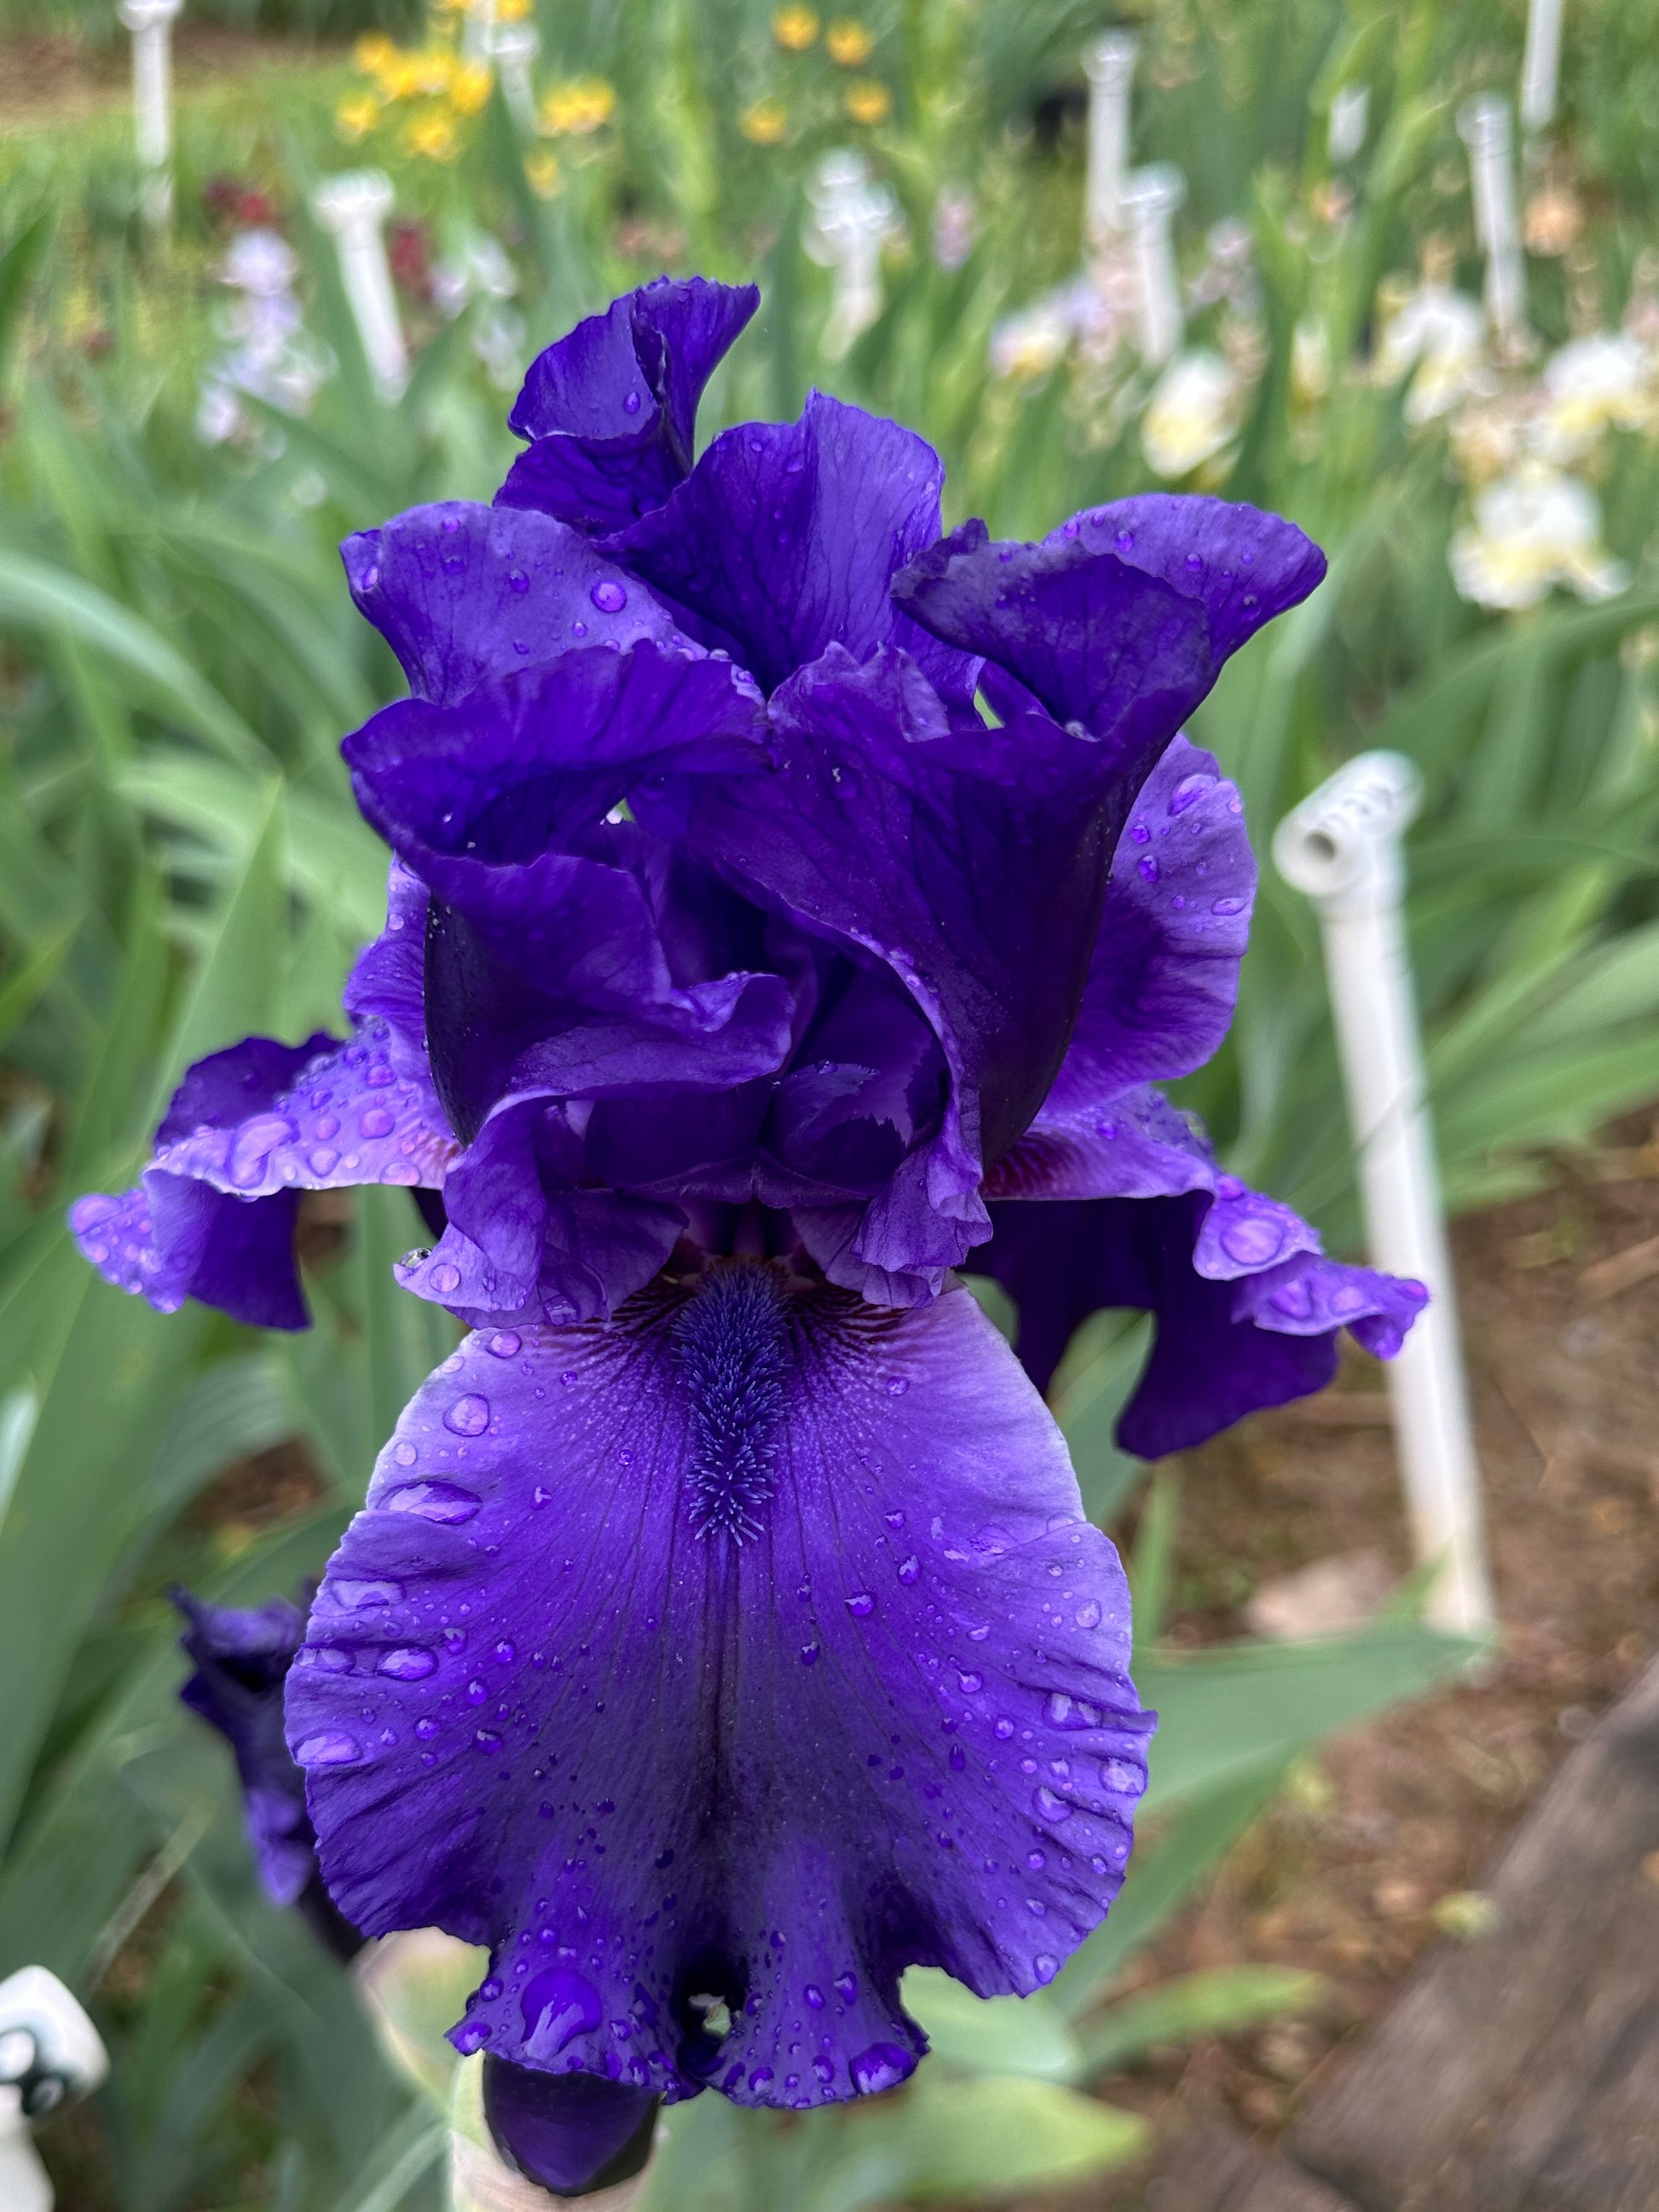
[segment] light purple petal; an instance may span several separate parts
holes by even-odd
[[[454,2040],[550,2073],[587,2071],[679,2098],[710,2083],[745,2105],[810,2105],[892,2085],[924,2047],[896,1999],[903,1968],[932,1962],[985,1994],[1038,1987],[1103,1914],[1121,1882],[1149,1729],[1127,1678],[1127,1595],[1110,1545],[1085,1522],[1062,1441],[1013,1359],[964,1291],[902,1316],[794,1286],[778,1267],[737,1261],[635,1300],[610,1328],[473,1335],[408,1408],[323,1586],[289,1691],[289,1741],[306,1768],[325,1876],[341,1907],[372,1931],[433,1923],[492,1948],[491,1967]],[[731,2014],[723,2037],[704,2027],[716,2000]]]
[[[415,697],[439,706],[453,706],[486,679],[505,677],[584,645],[625,647],[644,638],[668,647],[683,641],[672,618],[647,592],[596,551],[586,538],[548,514],[451,501],[415,508],[346,540],[341,550],[351,592],[359,610],[384,635],[402,664]]]

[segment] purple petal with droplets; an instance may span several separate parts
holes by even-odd
[[[972,696],[968,663],[910,623],[889,599],[892,574],[938,537],[943,470],[936,454],[915,434],[816,392],[793,424],[747,424],[720,434],[666,503],[606,543],[617,562],[647,581],[707,645],[732,652],[769,692],[836,642],[860,661],[884,643],[911,647],[941,690]]]
[[[283,1735],[283,1688],[294,1656],[304,1638],[305,1616],[298,1607],[280,1598],[256,1608],[219,1607],[179,1590],[174,1600],[189,1625],[180,1642],[195,1670],[179,1692],[182,1701],[222,1735],[233,1752],[246,1800],[246,1821],[260,1882],[276,1905],[294,1905],[316,1875],[315,1840],[306,1809],[304,1777],[291,1759]]]
[[[729,288],[696,277],[687,280],[660,279],[616,301],[605,314],[588,319],[533,362],[509,420],[514,433],[535,441],[516,461],[497,500],[507,507],[542,509],[586,532],[615,531],[661,503],[691,468],[697,405],[708,377],[754,313],[760,296],[755,287]]]
[[[307,1768],[324,1865],[342,1907],[374,1930],[434,1923],[492,1949],[490,1976],[454,2036],[459,2045],[553,2073],[586,2071],[679,2098],[711,2082],[743,2104],[807,2106],[892,2084],[923,2047],[896,1999],[904,1966],[933,1962],[983,1993],[1038,1987],[1102,1915],[1120,1884],[1149,1727],[1127,1680],[1127,1597],[1110,1545],[1084,1522],[1064,1446],[1030,1385],[964,1291],[899,1316],[833,1292],[799,1293],[778,1269],[738,1261],[636,1300],[607,1328],[473,1336],[410,1406],[325,1581],[289,1693],[289,1740]],[[450,1484],[478,1501],[464,1528],[399,1508],[416,1482]],[[379,1671],[386,1647],[427,1647],[438,1666],[415,1683]],[[731,2011],[723,2039],[705,2030],[705,2000]]]
[[[341,551],[354,601],[396,652],[416,698],[442,707],[455,705],[480,684],[544,662],[581,645],[626,647],[645,638],[667,647],[681,641],[672,617],[576,532],[546,514],[451,501],[409,510],[378,528],[346,539]]]

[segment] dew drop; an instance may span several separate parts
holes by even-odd
[[[325,1176],[331,1173],[338,1160],[338,1152],[327,1146],[320,1146],[313,1149],[309,1155],[309,1166],[315,1175]]]
[[[518,1333],[511,1330],[501,1330],[495,1333],[487,1340],[486,1348],[492,1356],[504,1359],[512,1358],[520,1352],[523,1340]]]
[[[442,1525],[459,1525],[472,1518],[480,1510],[481,1501],[475,1494],[453,1484],[437,1480],[422,1480],[398,1486],[376,1502],[382,1510],[408,1514]]]
[[[625,395],[622,404],[624,413],[631,416],[636,415],[640,410],[641,404],[641,394],[636,391],[631,391]]]
[[[850,2004],[855,2000],[857,1994],[857,1984],[855,1976],[849,1972],[836,1978],[834,1986],[837,1993],[844,2002]]]
[[[489,1427],[490,1410],[488,1400],[479,1393],[467,1393],[458,1398],[446,1411],[443,1416],[444,1425],[456,1434],[472,1437],[481,1434]],[[434,1270],[434,1283],[439,1271]]]
[[[1054,1979],[1059,1969],[1059,1960],[1052,1954],[1036,1954],[1033,1961],[1033,1968],[1039,1982],[1045,1984]]]
[[[352,1763],[362,1758],[361,1747],[354,1738],[343,1733],[330,1731],[303,1740],[294,1755],[299,1765],[305,1767],[331,1766]]]
[[[983,1689],[983,1677],[976,1671],[958,1672],[957,1677],[960,1688],[966,1694],[975,1694]]]
[[[897,1571],[897,1577],[902,1584],[907,1587],[914,1586],[920,1578],[921,1570],[919,1559],[913,1554],[900,1564]]]
[[[1265,1265],[1277,1255],[1283,1242],[1283,1231],[1272,1218],[1261,1215],[1248,1216],[1223,1228],[1219,1242],[1231,1257],[1243,1265],[1255,1267]]]
[[[915,2068],[915,2058],[896,2045],[879,2042],[852,2058],[850,2069],[855,2087],[863,2094],[875,2094],[892,2088],[908,2076]]]
[[[426,1647],[410,1646],[393,1649],[384,1653],[378,1662],[376,1672],[398,1680],[415,1680],[423,1679],[435,1671],[438,1663],[435,1654]]]
[[[1212,913],[1220,916],[1233,916],[1245,910],[1248,902],[1243,897],[1226,896],[1212,901],[1211,908]]]
[[[849,1595],[845,1601],[848,1612],[856,1618],[866,1618],[873,1612],[875,1601],[873,1595],[867,1592],[860,1591]]]
[[[591,588],[589,595],[591,601],[599,611],[608,613],[620,612],[628,605],[628,593],[625,586],[618,579],[605,578],[594,583]]]
[[[364,1138],[375,1139],[389,1134],[395,1126],[395,1117],[386,1107],[377,1105],[366,1109],[359,1118],[359,1127]]]
[[[416,1724],[415,1732],[418,1738],[428,1741],[436,1737],[440,1732],[440,1723],[435,1717],[428,1715],[422,1717]]]
[[[412,1443],[405,1439],[398,1442],[393,1448],[392,1456],[397,1464],[404,1467],[411,1466],[416,1462],[418,1456],[417,1447]]]
[[[810,1666],[816,1664],[821,1654],[819,1646],[815,1643],[809,1643],[800,1648],[799,1656],[802,1665]]]
[[[585,1978],[564,1968],[553,1968],[535,1976],[526,1985],[520,1997],[526,2033],[525,2057],[543,2063],[561,2053],[580,2035],[599,2027],[603,2015],[599,1994]]]
[[[240,1189],[250,1187],[263,1180],[271,1154],[278,1146],[293,1139],[294,1127],[285,1118],[274,1115],[259,1115],[242,1123],[237,1130],[231,1146],[228,1165],[231,1180]]]
[[[1078,1626],[1085,1629],[1093,1629],[1099,1626],[1102,1617],[1102,1608],[1097,1602],[1091,1600],[1077,1609],[1075,1618]]]
[[[1148,855],[1138,862],[1138,872],[1144,881],[1150,884],[1157,882],[1159,878],[1160,872],[1158,861]]]
[[[1073,1808],[1068,1802],[1046,1786],[1040,1786],[1035,1793],[1034,1801],[1037,1809],[1043,1818],[1056,1825],[1072,1818]]]

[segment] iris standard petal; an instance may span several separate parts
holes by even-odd
[[[914,643],[925,653],[938,652],[935,641],[914,629],[889,599],[890,579],[938,537],[944,468],[931,447],[912,432],[815,392],[794,424],[745,424],[716,437],[686,481],[663,506],[605,544],[619,563],[646,580],[707,645],[730,651],[769,692],[836,642],[860,661],[884,642]],[[937,673],[945,687],[962,662],[954,655],[941,659]]]
[[[668,647],[682,641],[672,620],[649,592],[629,580],[580,534],[547,514],[451,501],[417,507],[345,541],[341,550],[353,599],[395,652],[416,697],[440,706],[453,705],[481,683],[550,659],[571,648],[606,644],[624,647],[645,637]]]
[[[723,663],[640,643],[626,653],[586,647],[563,653],[556,662],[476,687],[459,705],[444,707],[410,699],[385,708],[345,740],[343,750],[364,816],[438,896],[487,923],[502,900],[514,898],[514,927],[525,919],[514,875],[547,854],[586,850],[605,816],[638,785],[710,773],[758,774],[765,766],[761,705],[738,673]]]
[[[1150,1723],[1129,1685],[1127,1594],[1110,1544],[1084,1521],[1063,1442],[1018,1365],[965,1291],[898,1315],[738,1260],[653,1288],[605,1328],[475,1334],[408,1407],[320,1591],[289,1691],[289,1740],[304,1765],[330,1889],[370,1929],[434,1923],[492,1949],[490,1970],[453,2039],[531,2069],[592,2073],[679,2098],[710,2083],[749,2105],[809,2105],[892,2085],[924,2047],[896,1996],[906,1965],[936,1964],[984,1994],[1039,1986],[1103,1914],[1121,1882]]]
[[[809,1244],[836,1280],[878,1297],[914,1275],[909,1297],[929,1295],[986,1231],[977,1189],[985,1167],[1022,1131],[1048,1093],[1070,1039],[1099,929],[1111,835],[1104,788],[1111,762],[1100,745],[1039,719],[1018,734],[953,723],[916,665],[903,653],[884,649],[862,666],[834,647],[773,697],[775,772],[763,779],[703,779],[680,826],[685,844],[750,896],[811,933],[857,947],[884,965],[926,1015],[940,1042],[951,1079],[936,1131],[844,1237],[842,1218],[807,1225]]]
[[[661,502],[691,469],[697,405],[710,374],[755,313],[758,289],[664,277],[616,301],[604,314],[590,318],[533,362],[510,418],[510,428],[534,442],[514,464],[498,500],[507,506],[541,509],[586,532],[615,531]]]
[[[1052,1115],[1097,1103],[1131,1086],[1184,1076],[1207,1062],[1223,1042],[1232,1018],[1255,886],[1255,870],[1236,787],[1220,778],[1214,758],[1177,735],[1142,785],[1115,853],[1098,934],[1071,1046],[1043,1110]]]
[[[1053,532],[1044,544],[1054,549],[1078,544],[1091,550],[1109,551],[1126,563],[1163,580],[1204,608],[1212,651],[1219,661],[1229,657],[1265,624],[1308,597],[1322,580],[1328,566],[1323,553],[1294,524],[1245,503],[1203,495],[1156,492],[1143,494],[1079,514]]]

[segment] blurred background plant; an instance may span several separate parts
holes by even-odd
[[[1021,536],[1148,484],[1218,489],[1294,516],[1331,552],[1328,586],[1238,659],[1194,727],[1242,787],[1257,835],[1352,751],[1389,744],[1419,762],[1430,800],[1412,845],[1411,924],[1447,1189],[1459,1206],[1528,1188],[1658,1084],[1659,235],[1652,198],[1659,16],[1654,0],[1573,0],[1558,117],[1514,158],[1527,291],[1522,324],[1491,326],[1459,116],[1469,95],[1515,86],[1523,20],[1510,0],[1155,0],[1138,11],[1131,158],[1166,161],[1168,328],[1152,343],[1127,240],[1085,240],[1086,44],[1103,27],[1092,0],[884,0],[846,15],[721,0],[562,0],[420,10],[390,0],[192,0],[183,26],[171,228],[146,225],[112,8],[0,0],[0,30],[58,34],[0,161],[0,1963],[41,1960],[89,1998],[115,2057],[97,2106],[46,2141],[74,2212],[268,2205],[287,2212],[389,2212],[439,2203],[445,2128],[377,2047],[349,1981],[252,1884],[222,1753],[178,1707],[172,1583],[248,1602],[318,1572],[398,1409],[445,1348],[443,1316],[395,1291],[389,1262],[416,1234],[402,1193],[307,1201],[303,1237],[319,1323],[303,1339],[263,1338],[198,1310],[166,1322],[92,1280],[61,1234],[70,1197],[122,1184],[183,1065],[251,1026],[295,1036],[330,1022],[347,962],[380,920],[384,858],[351,807],[337,744],[399,681],[342,589],[337,541],[418,500],[488,495],[510,458],[505,400],[536,348],[664,267],[762,281],[763,309],[712,390],[705,426],[794,412],[812,383],[912,423],[945,456],[951,512]],[[1335,1646],[1161,1648],[1175,1494],[1109,1443],[1146,1333],[1108,1316],[1082,1331],[1054,1393],[1092,1515],[1133,1524],[1142,1693],[1163,1711],[1146,1840],[1112,1919],[1041,1997],[983,2006],[932,1977],[915,1998],[938,2048],[914,2087],[867,2112],[774,2125],[706,2099],[678,2115],[648,2203],[769,2212],[1007,2194],[1132,2156],[1143,2130],[1084,2093],[1135,2052],[1314,2002],[1306,1978],[1231,1970],[1116,1997],[1121,1972],[1327,1733],[1455,1669],[1464,1653],[1403,1617]],[[1267,871],[1232,1040],[1186,1091],[1235,1165],[1353,1242],[1352,1169],[1311,916]],[[388,259],[410,367],[399,389],[376,373],[313,196],[327,175],[369,162],[392,179]],[[82,37],[92,93],[51,91],[67,27]],[[199,22],[258,30],[250,48],[193,47]]]

